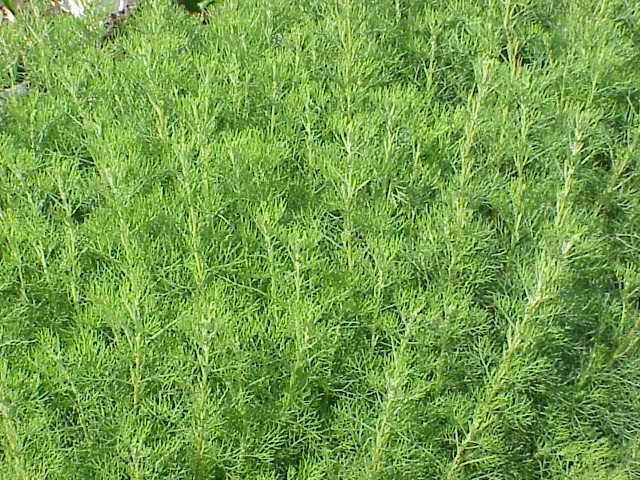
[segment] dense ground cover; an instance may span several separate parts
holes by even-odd
[[[0,479],[180,479],[628,479],[640,477],[640,152],[640,8],[631,1],[476,1],[228,0],[211,7],[207,26],[165,2],[143,2],[111,44],[95,48],[100,32],[92,24],[65,17],[42,20],[36,16],[0,30],[0,58],[9,66],[21,50],[28,69],[29,93],[0,103]]]

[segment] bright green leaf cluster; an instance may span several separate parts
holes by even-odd
[[[65,16],[1,31],[0,60],[14,61],[17,41],[28,71],[29,93],[0,104],[0,478],[353,479],[632,479],[640,476],[640,128],[639,11],[627,2],[427,1],[274,0],[217,2],[209,8],[213,19],[206,26],[168,2],[142,2],[110,43],[94,48],[101,31]]]

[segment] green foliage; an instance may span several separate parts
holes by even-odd
[[[207,7],[215,2],[217,0],[178,0],[179,4],[184,6],[189,12],[195,13],[199,13],[204,12]]]
[[[169,2],[142,2],[112,41],[96,49],[99,27],[64,16],[19,23],[1,32],[0,59],[13,66],[18,48],[28,71],[29,93],[0,104],[0,478],[397,479],[631,479],[640,477],[640,148],[639,10],[626,1],[355,1],[225,1],[209,6],[210,22],[206,25]]]

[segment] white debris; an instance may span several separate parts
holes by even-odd
[[[12,87],[6,89],[0,92],[0,100],[6,100],[13,97],[25,94],[28,92],[28,88],[26,84],[20,83]]]
[[[16,19],[12,12],[6,7],[2,5],[2,21],[6,21],[10,23],[15,23]]]
[[[98,14],[124,13],[135,3],[131,0],[51,0],[51,6],[57,11],[70,14],[77,18],[84,16],[92,12]]]
[[[85,5],[81,1],[77,0],[54,0],[52,2],[52,6],[60,8],[64,12],[72,14],[74,17],[79,18],[84,14],[85,10]]]

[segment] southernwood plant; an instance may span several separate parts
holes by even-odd
[[[447,479],[638,479],[640,469],[640,8],[630,0],[488,0],[484,1],[226,0],[210,5],[208,25],[167,1],[142,2],[112,40],[98,49],[99,25],[62,15],[44,20],[35,12],[0,30],[1,81],[11,85],[11,64],[22,54],[30,91],[0,103],[0,479]]]

